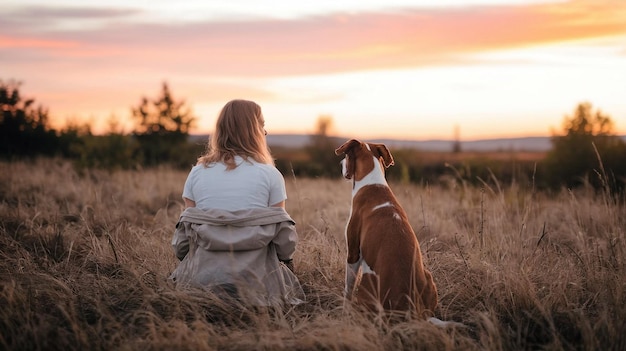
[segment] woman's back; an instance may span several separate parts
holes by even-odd
[[[206,154],[202,155],[190,172],[183,188],[183,198],[186,207],[177,225],[172,242],[176,255],[182,261],[170,277],[177,283],[204,287],[217,291],[223,290],[229,295],[242,298],[255,304],[298,303],[302,301],[303,291],[293,271],[292,258],[295,251],[297,236],[295,223],[285,211],[286,190],[283,175],[276,169],[265,138],[264,120],[260,107],[255,102],[244,100],[232,100],[224,106],[217,119],[215,132],[210,139]],[[275,217],[276,211],[280,212],[280,218]]]
[[[285,190],[284,179],[278,170],[272,165],[258,163],[253,160],[246,161],[237,156],[235,161],[238,166],[228,171],[225,164],[219,162],[213,163],[206,168],[202,163],[193,167],[184,186],[183,197],[195,201],[196,207],[203,209],[217,208],[232,211],[249,208],[267,207],[285,200],[287,196]]]

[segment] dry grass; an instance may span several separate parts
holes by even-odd
[[[339,180],[295,179],[287,174],[288,210],[296,220],[301,240],[295,260],[296,270],[308,293],[308,303],[285,311],[261,311],[222,302],[201,291],[179,291],[165,280],[177,263],[169,244],[174,225],[181,210],[180,192],[187,173],[166,169],[114,172],[86,171],[79,175],[64,161],[42,160],[32,163],[1,163],[0,171],[0,350],[251,350],[418,350],[506,350],[529,349],[568,350],[626,349],[626,254],[625,250],[626,212],[624,203],[616,203],[603,193],[565,191],[553,199],[527,189],[490,183],[482,189],[467,187],[460,181],[447,188],[391,184],[409,214],[440,292],[439,318],[461,322],[469,327],[443,330],[421,321],[394,323],[373,320],[342,304],[345,251],[343,232],[350,205],[350,184]]]

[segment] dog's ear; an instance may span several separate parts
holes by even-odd
[[[383,144],[377,144],[371,143],[369,144],[373,154],[379,159],[382,159],[384,167],[387,168],[394,164],[394,161],[392,156],[390,152],[387,147]]]
[[[336,155],[345,155],[342,164],[342,172],[345,179],[352,179],[356,170],[356,157],[354,152],[355,148],[361,144],[357,139],[351,139],[345,143],[335,150]]]
[[[355,146],[361,145],[359,141],[355,139],[351,139],[346,142],[334,151],[337,156],[342,155],[349,153]]]

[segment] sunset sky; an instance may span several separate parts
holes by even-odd
[[[519,0],[347,0],[289,1],[118,0],[96,1],[73,0],[3,0],[0,4],[0,81],[21,80],[21,93],[48,108],[54,126],[61,127],[67,122],[91,121],[97,133],[105,131],[111,115],[124,122],[129,132],[131,111],[144,97],[157,98],[165,81],[176,99],[184,99],[198,119],[193,134],[212,132],[218,111],[227,101],[236,98],[252,99],[262,106],[268,133],[310,133],[321,115],[331,116],[335,124],[331,134],[357,138],[450,139],[457,127],[463,140],[489,138],[548,135],[562,130],[563,117],[572,114],[577,104],[586,101],[612,118],[617,132],[626,135],[626,0],[523,1]]]

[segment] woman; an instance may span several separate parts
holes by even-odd
[[[304,296],[301,286],[293,273],[292,259],[297,241],[295,223],[285,210],[286,190],[283,176],[275,167],[265,139],[264,119],[259,105],[254,102],[245,100],[232,100],[223,107],[216,122],[216,127],[207,150],[190,172],[184,186],[183,193],[185,208],[176,227],[172,243],[175,252],[181,262],[170,277],[178,284],[206,287],[217,293],[226,293],[256,305],[272,305],[286,302],[293,304],[301,303]]]

